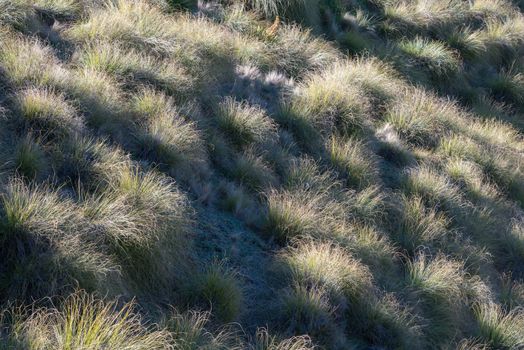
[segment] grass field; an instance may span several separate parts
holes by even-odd
[[[214,0],[0,0],[0,349],[63,350],[243,349],[247,350],[368,349],[442,349],[473,350],[524,349],[524,2],[515,0]]]

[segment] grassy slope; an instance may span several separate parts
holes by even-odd
[[[524,347],[524,137],[524,19],[521,2],[506,0],[441,0],[269,1],[202,3],[156,0],[0,0],[0,300],[3,306],[0,349],[307,349],[315,347],[330,349],[519,349]]]

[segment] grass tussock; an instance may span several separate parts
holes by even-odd
[[[505,313],[499,305],[492,303],[487,304],[482,304],[475,307],[475,313],[479,327],[480,335],[492,346],[497,347],[518,348],[522,346],[524,341],[522,330],[523,317],[522,310],[517,308]]]
[[[350,298],[355,298],[360,296],[372,287],[371,276],[366,267],[361,264],[341,248],[327,244],[318,243],[312,241],[302,243],[283,254],[282,260],[289,272],[294,283],[303,286],[314,286],[321,287],[336,296],[346,296]]]
[[[411,197],[403,197],[403,203],[401,208],[399,224],[396,235],[401,246],[411,252],[420,246],[429,246],[445,238],[451,233],[448,231],[449,221],[442,213],[438,213],[434,208],[427,208],[423,201],[420,197],[415,196]]]
[[[236,145],[240,147],[255,143],[263,142],[274,135],[274,126],[270,119],[266,116],[262,110],[254,106],[250,106],[245,102],[237,102],[230,98],[229,98],[220,103],[217,113],[217,124],[231,139]]]
[[[165,162],[171,166],[183,163],[196,165],[205,163],[207,159],[206,153],[203,150],[203,142],[201,134],[194,124],[185,117],[182,111],[177,108],[172,98],[149,89],[145,89],[133,96],[133,109],[137,116],[137,122],[139,129],[137,137],[140,147],[146,155],[157,159],[158,162]]]
[[[17,103],[22,118],[21,124],[30,129],[33,133],[37,133],[41,135],[50,134],[55,134],[59,137],[66,137],[76,133],[80,133],[84,127],[82,119],[78,117],[76,110],[65,100],[64,96],[56,93],[47,89],[41,89],[31,88],[22,92],[17,98]]]
[[[242,310],[243,298],[243,293],[237,281],[239,276],[233,271],[225,267],[223,263],[214,263],[195,276],[189,284],[188,295],[190,299],[206,308],[210,309],[219,322],[227,323],[238,319]]]
[[[388,111],[384,120],[394,127],[400,138],[413,145],[427,146],[431,146],[438,142],[438,138],[449,130],[453,128],[455,121],[461,114],[454,104],[448,101],[441,100],[422,90],[406,90],[398,101]]]
[[[97,349],[101,348],[125,350],[138,349],[164,349],[171,348],[171,340],[168,331],[156,329],[152,326],[145,325],[139,314],[134,311],[135,303],[127,303],[123,307],[119,307],[116,302],[105,302],[83,292],[78,292],[63,300],[58,308],[39,309],[28,315],[24,309],[15,309],[9,314],[3,315],[13,319],[7,338],[2,341],[4,346],[17,348],[22,347],[28,349],[40,350],[52,348],[57,349]]]
[[[377,182],[377,168],[372,155],[366,151],[366,145],[361,141],[354,139],[344,142],[333,137],[330,144],[330,160],[334,167],[340,172],[342,176],[347,177],[349,183],[352,187],[359,188],[365,187]]]

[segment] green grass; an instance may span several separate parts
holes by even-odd
[[[479,327],[480,336],[484,339],[491,345],[495,347],[518,348],[522,346],[524,341],[522,329],[523,317],[522,310],[517,308],[507,312],[503,311],[499,305],[491,303],[477,305],[475,308],[475,313]]]
[[[150,89],[146,89],[141,91],[133,96],[132,107],[136,117],[139,130],[136,135],[139,147],[148,157],[156,158],[158,162],[166,163],[171,166],[180,166],[184,164],[202,164],[206,162],[207,156],[203,149],[203,142],[201,133],[196,127],[175,104],[173,98]]]
[[[284,327],[288,329],[294,334],[308,334],[315,340],[320,340],[333,345],[336,339],[336,333],[337,329],[333,317],[334,307],[330,305],[327,297],[325,291],[317,287],[309,288],[296,286],[291,289],[282,292],[281,303],[279,309],[279,316]]]
[[[97,349],[101,348],[118,350],[151,349],[164,349],[170,346],[170,334],[164,330],[156,330],[151,326],[144,325],[140,316],[134,311],[135,303],[127,303],[121,308],[117,306],[117,302],[105,302],[82,292],[78,292],[63,300],[59,309],[37,309],[34,313],[27,315],[24,309],[14,309],[11,316],[15,320],[8,338],[3,340],[4,344],[7,348],[20,347],[33,350],[53,349]]]
[[[411,252],[415,251],[418,247],[423,246],[427,247],[442,240],[446,240],[446,236],[452,234],[448,231],[449,221],[443,214],[439,213],[433,208],[427,208],[421,198],[415,196],[411,197],[402,197],[403,202],[400,209],[399,222],[395,237],[401,246]]]
[[[447,48],[443,43],[433,41],[429,41],[418,37],[409,41],[403,41],[399,43],[399,48],[402,53],[407,56],[409,61],[414,69],[420,69],[427,70],[433,76],[438,79],[448,78],[460,69],[460,63],[454,52]]]
[[[373,155],[366,152],[366,145],[362,143],[362,141],[351,139],[346,142],[332,138],[330,145],[330,161],[338,172],[343,176],[347,178],[348,184],[356,188],[362,188],[372,184],[377,181],[377,170]]]
[[[274,132],[274,126],[270,119],[266,116],[262,110],[254,106],[249,106],[247,103],[237,102],[230,98],[227,98],[219,104],[216,116],[218,126],[227,134],[234,144],[240,147],[255,143],[260,143],[271,137]]]
[[[46,168],[45,159],[45,155],[40,145],[30,137],[26,137],[18,142],[15,149],[12,161],[14,166],[19,174],[27,178],[32,179],[44,174]]]
[[[522,0],[441,0],[297,1],[265,0],[204,2],[159,0],[0,0],[0,271],[1,349],[231,349],[301,350],[310,349],[521,349],[522,339],[524,216],[522,56],[524,52]]]
[[[422,90],[407,90],[401,94],[402,98],[395,102],[386,113],[385,121],[394,127],[401,139],[411,144],[425,146],[431,146],[435,144],[440,136],[444,134],[453,127],[455,119],[460,116],[460,112],[450,101],[441,100]]]
[[[349,298],[358,298],[365,294],[371,287],[372,283],[370,274],[366,267],[361,264],[341,248],[327,244],[318,243],[312,241],[301,243],[282,255],[282,263],[289,272],[291,278],[297,285],[304,286],[320,286],[336,297],[345,296]]]
[[[199,304],[203,307],[210,310],[219,322],[226,323],[231,322],[239,318],[243,305],[243,292],[237,281],[239,277],[235,272],[225,267],[223,263],[216,262],[211,264],[201,272],[192,277],[189,283],[188,296],[190,300]]]
[[[18,108],[20,109],[21,122],[19,123],[42,136],[54,136],[62,138],[81,133],[84,126],[83,120],[77,116],[76,110],[67,102],[63,96],[46,89],[41,89],[31,88],[22,92],[17,99]]]
[[[422,253],[416,256],[414,260],[407,263],[407,278],[409,285],[431,298],[452,302],[460,300],[462,296],[462,285],[464,277],[463,265],[460,262],[449,260],[442,256],[438,256],[433,259],[429,258]]]

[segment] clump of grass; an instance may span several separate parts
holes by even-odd
[[[373,155],[366,150],[366,146],[361,140],[351,139],[345,141],[332,137],[329,150],[330,162],[340,174],[348,179],[348,184],[353,187],[358,188],[363,188],[376,182],[378,177],[376,164],[373,159]]]
[[[100,7],[94,7],[86,21],[75,26],[69,29],[68,36],[79,41],[92,42],[96,39],[102,39],[106,41],[121,42],[137,48],[147,48],[159,50],[167,50],[172,49],[172,44],[169,43],[169,38],[172,37],[172,29],[171,22],[162,12],[158,7],[144,1],[140,1],[128,2],[119,0],[117,1],[108,3],[104,6]]]
[[[283,254],[281,258],[293,281],[298,285],[308,287],[316,286],[322,288],[336,298],[343,296],[353,299],[358,298],[372,288],[371,274],[368,269],[352,257],[340,247],[325,243],[318,243],[313,241],[301,242],[295,247],[291,248]]]
[[[33,5],[38,12],[44,13],[57,19],[64,20],[71,20],[76,18],[81,15],[87,3],[83,3],[75,0],[36,0]]]
[[[144,322],[138,313],[134,311],[135,303],[127,303],[120,307],[116,301],[106,301],[98,299],[84,292],[78,292],[61,301],[61,305],[58,309],[50,308],[37,309],[33,314],[26,315],[24,309],[16,309],[10,313],[15,322],[9,329],[7,336],[7,346],[21,347],[32,350],[57,349],[63,350],[70,349],[98,349],[102,348],[113,350],[160,349],[170,348],[171,338],[167,331],[158,329]]]
[[[53,53],[51,48],[34,39],[26,39],[9,37],[3,44],[0,50],[0,63],[2,64],[3,72],[11,83],[20,86],[32,86],[30,85],[57,87],[63,85],[67,78],[67,71],[58,64],[58,61]]]
[[[16,103],[20,113],[21,124],[40,134],[41,136],[52,135],[59,137],[66,137],[76,133],[80,133],[83,128],[83,123],[82,119],[78,117],[73,107],[65,100],[64,96],[47,89],[30,88],[21,92],[17,97]]]
[[[160,162],[165,162],[171,166],[183,163],[197,165],[203,165],[207,160],[201,135],[192,122],[186,120],[179,109],[175,107],[173,99],[161,93],[146,89],[133,96],[132,103],[132,107],[137,115],[138,132],[137,137],[140,146],[146,155]]]
[[[11,234],[23,232],[29,232],[36,234],[50,235],[63,233],[72,222],[78,221],[77,212],[75,212],[73,204],[67,201],[62,201],[56,191],[51,191],[45,187],[40,188],[26,185],[21,179],[13,179],[4,189],[1,198],[1,212],[3,220],[2,225],[5,240]]]
[[[30,7],[28,2],[16,1],[0,1],[0,24],[8,26],[12,26],[20,29],[24,28],[32,14],[32,8]]]
[[[371,225],[365,225],[354,224],[344,229],[334,233],[333,240],[335,241],[370,268],[374,277],[380,280],[381,276],[387,276],[394,268],[394,263],[396,260],[396,248],[389,240],[386,234],[380,231],[375,227]]]
[[[263,328],[258,328],[254,338],[254,340],[248,348],[250,350],[306,350],[313,349],[314,347],[311,340],[308,336],[297,336],[287,339],[279,341],[275,336],[270,335],[267,329]]]
[[[233,167],[230,171],[232,177],[242,184],[253,190],[258,191],[276,185],[278,181],[272,170],[262,156],[257,156],[253,150],[248,150],[237,158]]]
[[[351,305],[348,314],[348,331],[351,336],[355,336],[362,339],[368,344],[375,346],[393,348],[399,348],[422,347],[425,341],[422,335],[421,328],[417,321],[416,317],[409,308],[404,305],[392,294],[378,295],[369,294],[362,302]]]
[[[502,304],[505,308],[510,310],[514,308],[524,306],[524,285],[522,282],[513,280],[513,275],[506,273],[501,275],[501,292],[500,299]]]
[[[385,17],[391,22],[389,24],[395,32],[405,33],[412,32],[423,34],[430,32],[437,32],[441,31],[452,30],[453,24],[460,23],[463,19],[464,14],[467,10],[467,5],[462,2],[451,0],[442,2],[428,1],[398,2],[390,2],[381,0],[376,2],[383,6]]]
[[[483,162],[482,158],[483,158],[482,152],[479,144],[468,138],[463,136],[452,135],[452,136],[442,139],[438,150],[446,156],[457,159],[464,159],[474,161],[481,163]]]
[[[498,348],[518,348],[524,346],[524,314],[521,309],[517,308],[505,313],[500,306],[492,302],[485,303],[476,305],[474,309],[478,324],[481,337],[485,339],[491,346]]]
[[[409,57],[408,61],[410,65],[416,68],[421,68],[428,71],[434,77],[437,79],[443,79],[451,76],[459,70],[461,64],[455,53],[444,45],[443,43],[436,41],[429,41],[421,37],[417,37],[414,39],[401,41],[398,46],[402,53]]]
[[[310,288],[295,286],[282,292],[279,310],[279,317],[283,326],[289,333],[296,334],[308,334],[314,341],[318,341],[325,344],[332,344],[335,342],[337,329],[333,314],[335,309],[330,304],[325,291],[318,287]]]
[[[176,275],[184,267],[188,242],[187,235],[191,216],[185,195],[179,191],[171,180],[153,171],[147,172],[129,163],[125,163],[118,167],[109,168],[111,172],[103,175],[107,184],[106,190],[94,196],[88,196],[83,203],[83,213],[89,220],[104,236],[112,251],[122,264],[126,277],[151,292],[159,293],[166,292]]]
[[[164,322],[166,328],[171,334],[173,338],[173,343],[176,349],[185,350],[193,350],[205,348],[216,349],[239,349],[241,344],[239,344],[241,339],[236,332],[227,328],[221,329],[214,333],[205,328],[211,323],[211,316],[210,312],[188,311],[184,313],[180,313],[174,309],[168,319]]]
[[[448,209],[459,209],[461,205],[461,194],[458,188],[452,184],[450,180],[445,176],[440,174],[428,166],[423,166],[418,168],[412,169],[407,172],[407,176],[404,183],[404,189],[407,194],[417,195],[426,201],[431,205],[441,205]]]
[[[232,182],[229,182],[221,184],[219,193],[222,199],[220,203],[221,207],[238,217],[248,224],[259,224],[262,219],[263,221],[263,214],[258,212],[259,210],[258,204],[248,190],[247,190],[241,185],[236,184]]]
[[[490,88],[494,96],[501,99],[505,99],[509,102],[515,103],[516,105],[521,106],[524,104],[524,89],[522,88],[524,85],[524,74],[520,72],[515,72],[512,70],[508,70],[500,73],[491,80],[487,84]]]
[[[291,238],[303,235],[308,236],[318,236],[323,234],[333,226],[334,213],[340,209],[338,204],[327,199],[325,194],[312,191],[303,190],[289,191],[280,191],[272,190],[267,197],[268,204],[267,231],[281,241],[285,241]]]
[[[487,21],[485,28],[481,33],[482,40],[484,41],[486,48],[487,58],[496,64],[504,63],[510,62],[516,55],[523,41],[522,36],[524,32],[524,16],[517,16],[512,18],[508,18],[504,20],[496,19],[491,19]]]
[[[499,17],[501,18],[506,17],[510,17],[515,14],[515,5],[511,2],[504,0],[497,0],[491,1],[481,0],[477,0],[472,2],[470,6],[469,11],[474,14],[482,16],[485,19],[495,18]]]
[[[403,87],[403,82],[398,78],[398,74],[385,62],[375,58],[368,58],[361,57],[354,59],[340,62],[337,67],[338,72],[333,74],[340,74],[342,79],[348,84],[353,84],[359,87],[373,103],[375,107],[381,108],[397,94],[399,89]]]
[[[427,208],[422,199],[416,196],[408,197],[403,196],[402,199],[402,206],[396,236],[401,246],[410,252],[414,252],[416,248],[422,245],[427,246],[444,239],[449,233],[448,229],[449,221],[443,214],[436,212],[434,208]]]
[[[467,28],[460,30],[456,31],[449,35],[446,39],[447,44],[452,48],[459,51],[461,56],[465,59],[470,60],[474,60],[479,58],[486,50],[486,45],[483,39],[480,31],[474,31],[469,28]]]
[[[228,323],[237,319],[242,311],[243,299],[243,292],[238,283],[238,275],[233,271],[225,267],[223,263],[217,263],[215,262],[196,275],[192,279],[189,283],[188,295],[192,301],[201,304],[205,307],[210,309],[212,314],[220,322]]]
[[[374,223],[379,223],[384,216],[384,207],[385,197],[380,186],[374,185],[376,186],[370,186],[357,193],[350,192],[346,194],[346,198],[344,198],[343,202],[347,211],[347,215],[355,222]]]
[[[21,179],[13,178],[3,189],[0,205],[0,224],[1,240],[6,258],[2,263],[2,268],[5,272],[5,283],[1,284],[2,295],[11,298],[29,299],[42,297],[68,290],[75,283],[83,287],[92,289],[102,285],[103,277],[116,269],[100,250],[94,250],[92,238],[87,236],[88,226],[77,207],[71,201],[60,198],[59,194],[48,186],[27,185]]]
[[[103,191],[109,187],[110,174],[117,172],[128,166],[129,157],[118,148],[109,146],[105,141],[87,137],[75,137],[66,142],[63,147],[63,157],[58,167],[58,173],[64,178],[68,178],[73,182],[80,182],[85,190],[90,191],[98,190]]]
[[[43,151],[38,142],[35,142],[29,135],[19,141],[15,149],[12,161],[17,173],[29,179],[33,179],[38,177],[44,173],[47,165],[45,161],[45,156]]]
[[[289,26],[283,26],[276,35],[275,42],[272,47],[275,52],[275,60],[277,67],[290,75],[294,77],[300,77],[309,71],[313,71],[318,70],[334,62],[340,55],[334,47],[328,43],[315,37],[310,31],[303,29],[298,26],[293,25]]]
[[[240,147],[255,143],[259,143],[264,141],[271,137],[275,130],[275,127],[271,121],[260,108],[248,105],[247,102],[237,102],[231,98],[227,98],[220,103],[216,115],[216,119],[219,126],[229,137],[233,143]]]
[[[332,173],[327,172],[323,172],[319,164],[313,159],[309,157],[302,157],[304,158],[292,159],[286,170],[285,177],[285,186],[289,189],[308,189],[321,191],[334,185],[336,181]]]
[[[132,49],[125,49],[120,47],[116,44],[102,43],[88,45],[78,57],[78,63],[86,69],[90,69],[104,72],[117,78],[128,84],[139,83],[148,83],[154,85],[180,97],[186,96],[188,92],[192,89],[192,82],[184,70],[180,65],[147,55],[138,52]]]
[[[293,98],[292,108],[295,113],[310,121],[314,126],[325,134],[330,134],[334,132],[338,132],[342,134],[350,134],[363,128],[366,120],[366,115],[369,110],[369,100],[363,91],[353,84],[352,75],[345,74],[347,66],[343,63],[333,65],[330,69],[326,70],[321,73],[310,76],[300,88]]]
[[[510,227],[503,232],[498,243],[501,245],[501,252],[503,255],[502,259],[510,269],[517,276],[521,276],[524,271],[520,266],[520,265],[524,258],[524,223],[516,221],[512,223]]]
[[[450,160],[446,165],[446,170],[449,176],[458,184],[462,187],[472,200],[479,201],[477,200],[483,201],[481,200],[496,202],[500,200],[501,194],[495,185],[491,184],[486,178],[480,167],[476,164],[468,161],[458,160]]]
[[[377,129],[375,134],[378,140],[380,141],[377,153],[386,160],[398,166],[403,166],[414,162],[414,158],[400,138],[394,126],[386,122],[381,128]]]
[[[409,89],[402,92],[401,96],[387,112],[385,117],[385,121],[392,125],[398,133],[401,138],[411,144],[425,146],[434,146],[442,135],[445,135],[447,131],[453,128],[455,122],[462,114],[460,110],[450,101],[441,100],[423,90],[414,90]]]
[[[113,79],[105,73],[89,69],[80,69],[71,74],[67,85],[64,89],[75,98],[79,102],[81,111],[87,116],[86,120],[87,124],[98,128],[116,123],[120,119],[120,114],[123,109],[123,99],[121,90],[119,84]]]
[[[407,277],[409,285],[420,291],[425,295],[436,300],[442,300],[450,302],[455,302],[463,297],[463,286],[465,275],[462,262],[450,260],[441,255],[431,259],[427,257],[424,253],[421,253],[414,258],[416,259],[407,262]]]

